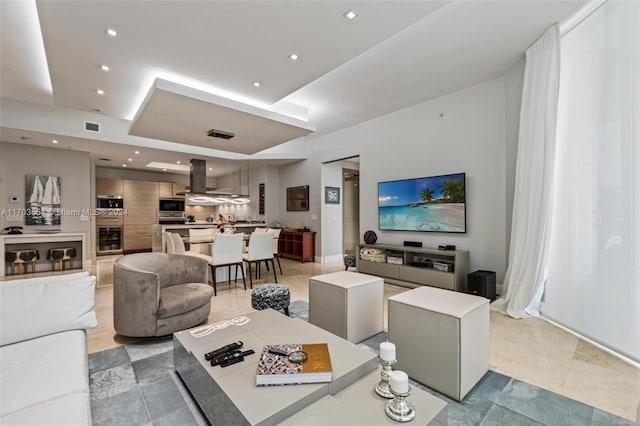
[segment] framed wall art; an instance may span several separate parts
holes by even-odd
[[[336,187],[325,187],[325,203],[328,204],[340,204],[340,188]]]
[[[25,225],[60,225],[61,195],[61,177],[52,176],[25,175],[25,204],[26,210]]]
[[[294,187],[287,188],[287,211],[309,211],[309,185],[304,186]]]

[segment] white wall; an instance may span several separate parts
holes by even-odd
[[[310,229],[317,232],[316,239],[316,255],[320,254],[320,221],[317,219],[320,218],[322,202],[320,185],[321,165],[317,159],[313,159],[290,164],[280,167],[278,194],[280,202],[279,209],[280,223],[284,226],[294,228],[302,228],[306,220]],[[286,211],[286,188],[291,187],[302,186],[309,185],[309,211]],[[312,216],[317,218],[312,220]]]
[[[511,112],[507,115],[507,104],[512,106],[517,93],[517,69],[512,78],[499,77],[423,103],[326,135],[310,139],[310,157],[306,161],[281,167],[280,180],[282,192],[286,187],[310,184],[310,209],[308,213],[285,212],[287,206],[281,206],[281,216],[286,217],[290,226],[300,225],[305,217],[318,213],[322,192],[321,163],[360,154],[360,236],[368,229],[375,230],[381,243],[402,244],[404,240],[421,241],[425,247],[436,247],[442,244],[454,244],[460,249],[470,251],[471,270],[484,269],[496,271],[498,282],[502,282],[506,268],[507,214],[507,161],[507,120],[516,120],[517,116]],[[377,183],[383,181],[455,173],[466,172],[467,196],[467,234],[458,234],[380,231],[378,227],[377,204]],[[325,256],[340,254],[323,250],[317,237],[316,252]],[[320,232],[325,229],[311,221],[311,227]]]
[[[343,161],[321,165],[321,229],[326,230],[321,234],[316,236],[316,239],[320,238],[321,242],[321,251],[320,255],[323,261],[334,261],[342,259],[342,237],[343,233],[342,200],[340,204],[326,204],[324,201],[324,188],[328,186],[340,188],[342,194],[343,168]]]
[[[89,154],[85,152],[51,148],[45,148],[31,145],[0,142],[0,212],[4,209],[25,208],[25,175],[61,176],[61,208],[67,211],[80,211],[93,208],[91,193],[91,164]],[[95,217],[91,216],[89,221],[82,221],[79,215],[62,215],[59,228],[66,232],[84,232],[87,236],[87,253],[89,257],[95,250],[92,231],[95,226]],[[7,215],[0,215],[0,229],[10,226],[24,226],[24,233],[35,233],[38,226],[26,225],[23,216],[20,221],[7,221]],[[21,201],[17,204],[9,203],[9,196],[18,196]]]
[[[506,191],[505,195],[506,199],[505,207],[506,231],[506,243],[507,253],[509,252],[512,221],[512,215],[515,184],[517,149],[519,130],[520,114],[525,62],[524,59],[505,74],[506,100],[506,135],[505,158],[505,173]]]

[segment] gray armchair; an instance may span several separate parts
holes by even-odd
[[[122,336],[139,337],[162,336],[198,325],[207,319],[211,308],[212,287],[207,284],[208,264],[206,260],[197,257],[184,255],[173,255],[162,253],[141,253],[123,256],[114,262],[113,310],[115,331]]]

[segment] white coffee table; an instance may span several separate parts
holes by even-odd
[[[280,423],[281,426],[295,426],[304,425],[315,426],[338,425],[361,426],[394,425],[404,424],[409,425],[428,425],[436,419],[439,424],[447,424],[447,417],[446,402],[414,386],[407,400],[414,408],[416,415],[412,421],[404,423],[398,423],[387,416],[384,411],[387,400],[378,396],[373,389],[380,379],[380,374],[376,371],[368,375],[339,393],[332,395],[327,395],[305,408]]]
[[[247,322],[241,325],[229,325],[202,337],[196,337],[193,332],[207,330],[205,326],[174,333],[174,363],[176,370],[209,422],[216,425],[271,425],[276,424],[325,396],[338,393],[376,369],[378,364],[376,355],[320,328],[298,319],[292,319],[274,310],[264,310],[245,315]],[[328,343],[333,371],[332,383],[263,387],[256,387],[256,367],[264,345],[282,343]],[[225,368],[210,366],[203,354],[238,340],[244,343],[243,350],[252,349],[257,353],[246,357],[245,361]]]

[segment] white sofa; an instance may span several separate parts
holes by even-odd
[[[91,420],[86,329],[97,327],[94,302],[96,278],[85,272],[82,273],[0,282],[0,422],[3,426],[16,425],[91,425]]]

